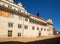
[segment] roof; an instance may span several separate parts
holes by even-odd
[[[53,29],[53,32],[57,32],[57,30],[55,29]]]
[[[33,14],[31,14],[29,15],[39,19],[46,21],[46,20]]]

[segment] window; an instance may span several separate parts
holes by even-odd
[[[30,18],[30,22],[33,23],[34,23],[34,20]]]
[[[36,28],[32,27],[32,31],[33,30]]]
[[[43,29],[44,28],[41,28],[41,32]]]
[[[13,27],[13,23],[8,23],[8,27],[12,28]]]
[[[38,26],[37,29],[38,30],[39,30]]]
[[[45,27],[44,30],[45,31],[46,31]]]
[[[18,28],[22,28],[22,25],[20,24],[18,24]]]
[[[31,23],[35,23],[36,25],[36,20],[30,18],[29,20]]]
[[[49,31],[49,29],[46,30]]]
[[[28,29],[28,26],[26,24],[24,28],[27,29]]]
[[[12,37],[12,30],[8,30],[8,37]]]
[[[25,18],[25,21],[28,21],[28,18]]]
[[[21,33],[18,33],[18,37],[21,36]]]

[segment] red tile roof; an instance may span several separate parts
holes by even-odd
[[[29,15],[39,19],[46,21],[46,20],[33,14],[31,14]]]
[[[53,32],[57,32],[57,30],[53,29]]]

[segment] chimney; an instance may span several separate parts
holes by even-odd
[[[40,13],[38,11],[37,16],[40,17]]]

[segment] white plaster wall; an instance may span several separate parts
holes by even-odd
[[[0,35],[3,35],[4,38],[6,36],[7,37],[8,30],[12,30],[13,32],[12,36],[13,35],[12,37],[17,37],[18,33],[24,34],[23,35],[23,37],[35,37],[39,36],[39,30],[41,31],[41,36],[48,36],[49,35],[49,31],[47,31],[47,29],[50,27],[46,26],[43,26],[35,24],[29,22],[29,18],[28,21],[27,20],[26,22],[24,17],[22,17],[21,21],[17,15],[14,15],[14,18],[9,18],[1,17],[0,15],[0,33],[1,31]],[[9,28],[8,26],[8,22],[10,22],[14,23],[13,26],[13,28]],[[22,24],[22,28],[20,29],[18,28],[18,24]],[[24,29],[24,25],[28,25],[28,29]],[[32,30],[32,26],[36,27],[34,28],[36,29]],[[38,31],[37,28],[38,26],[39,28],[39,29]],[[44,29],[45,27],[46,31],[44,31]],[[41,28],[43,28],[42,32],[41,29]],[[4,29],[3,27],[4,25]],[[22,36],[21,35],[21,37],[22,37]]]
[[[1,37],[5,37],[6,36],[7,38],[8,30],[12,30],[12,37],[17,37],[18,33],[22,33],[22,28],[20,29],[18,28],[18,24],[23,24],[23,21],[18,19],[18,16],[16,15],[14,15],[14,18],[7,18],[0,16],[0,33],[1,31],[0,35],[4,35]],[[12,22],[13,24],[13,28],[9,28],[8,26],[8,22]]]
[[[28,35],[32,37],[32,36],[36,37],[39,36],[39,31],[40,29],[41,33],[41,36],[48,36],[49,34],[48,30],[47,32],[48,27],[47,26],[43,26],[35,24],[28,22],[24,22],[24,25],[28,25],[28,29],[24,29],[24,36],[27,35],[28,37]],[[32,30],[32,26],[36,27],[34,28],[36,29]],[[43,31],[41,31],[41,29],[42,27],[43,29]],[[46,28],[46,31],[44,31],[44,28]],[[38,31],[37,28],[38,26],[39,28],[39,29]]]
[[[12,37],[17,37],[17,34],[20,33],[21,33],[23,37],[37,37],[39,33],[39,31],[40,29],[41,33],[41,36],[49,36],[47,35],[54,33],[51,31],[44,31],[44,28],[48,29],[52,30],[53,26],[48,25],[50,26],[43,26],[35,24],[29,22],[29,20],[28,18],[28,22],[26,22],[24,17],[23,16],[21,20],[20,20],[18,15],[14,15],[14,18],[9,18],[1,17],[0,15],[0,38],[2,34],[2,37],[7,37],[8,31],[8,30],[12,30],[13,32],[12,36],[13,35]],[[9,28],[8,26],[8,22],[10,22],[14,23],[13,26],[13,28]],[[47,22],[40,19],[34,18],[36,17],[30,17],[33,19],[38,20],[44,23],[48,23]],[[10,3],[6,1],[4,2],[9,3],[9,5],[13,5],[20,9],[21,7],[18,6],[14,4]],[[20,29],[18,29],[18,24],[22,24],[22,28]],[[28,29],[24,29],[24,25],[28,25]],[[35,28],[35,30],[32,30],[32,26],[36,27]],[[3,4],[6,4],[1,2],[0,1],[1,6]],[[41,29],[42,27],[43,29],[43,31],[41,31]],[[38,31],[37,28],[38,26],[39,28],[39,29]],[[8,6],[7,4],[4,6]],[[13,8],[14,10],[14,7]],[[51,26],[51,29],[50,28]]]

